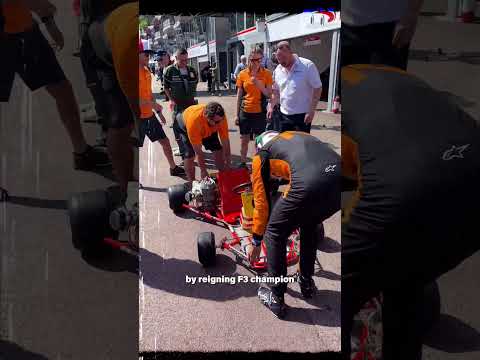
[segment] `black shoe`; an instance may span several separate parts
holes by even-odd
[[[260,300],[265,306],[269,308],[276,317],[281,319],[285,317],[286,309],[285,303],[283,298],[280,298],[273,294],[272,290],[266,287],[259,287],[257,294]]]
[[[185,170],[182,168],[178,166],[174,166],[176,167],[172,169],[170,169],[170,175],[173,176],[178,176],[185,175]]]
[[[299,284],[301,292],[304,298],[308,299],[313,297],[314,292],[315,294],[316,289],[315,284],[312,278],[313,277],[305,277],[301,275],[299,275],[297,280]]]
[[[80,154],[74,153],[74,169],[79,170],[92,170],[98,168],[108,167],[111,166],[111,161],[108,155],[105,151],[99,149],[88,145],[87,150]]]

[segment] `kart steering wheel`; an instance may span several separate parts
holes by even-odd
[[[240,184],[231,189],[233,190],[232,191],[238,195],[240,195],[245,192],[253,190],[252,189],[252,182],[246,182],[241,184]]]

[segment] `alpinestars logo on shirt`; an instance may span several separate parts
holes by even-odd
[[[335,171],[336,165],[330,165],[326,167],[325,170],[326,173],[330,172]]]
[[[463,152],[471,145],[469,144],[465,144],[467,145],[460,146],[456,146],[454,145],[448,150],[443,153],[442,158],[443,160],[448,161],[457,158],[464,158]]]

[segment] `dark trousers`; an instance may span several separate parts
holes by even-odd
[[[383,341],[382,347],[384,360],[422,360],[422,335],[418,319],[422,315],[418,313],[423,295],[423,285],[409,286],[409,285],[385,288],[383,284],[381,268],[373,265],[360,267],[355,271],[347,271],[345,264],[353,263],[348,256],[342,254],[342,286],[341,301],[342,351],[344,358],[350,360],[351,350],[351,335],[353,323],[353,318],[368,301],[382,292],[383,298],[382,307]],[[391,284],[395,284],[396,279],[390,279]],[[368,261],[366,256],[364,261]],[[352,256],[360,256],[356,254]]]
[[[102,127],[102,131],[106,132],[108,128],[107,126],[108,108],[106,96],[101,84],[95,65],[95,53],[88,35],[88,32],[85,32],[81,42],[80,53],[80,58],[87,85],[95,104],[95,110],[99,119],[99,123]]]
[[[210,94],[212,91],[212,77],[207,77],[207,81],[208,91]]]
[[[403,48],[399,49],[392,45],[392,41],[396,24],[395,22],[390,22],[386,23],[374,24],[363,26],[352,26],[342,23],[341,32],[342,45],[341,46],[341,62],[342,66],[357,64],[382,64],[397,67],[406,70],[408,61],[409,45]]]
[[[287,115],[280,112],[280,116],[279,117],[277,126],[279,132],[290,131],[300,131],[310,133],[311,129],[311,123],[306,125],[305,121],[305,113],[299,114]]]
[[[183,110],[181,111],[177,109],[178,110],[174,110],[173,115],[173,122],[172,127],[174,134],[176,142],[179,148],[180,155],[184,160],[185,151],[185,147],[180,135],[180,129],[178,120],[178,116],[182,115]]]
[[[300,228],[300,273],[307,278],[313,275],[318,241],[324,240],[318,238],[324,235],[322,223],[340,209],[339,189],[335,183],[329,184],[324,184],[324,189],[302,199],[292,194],[292,188],[286,198],[281,196],[274,204],[265,233],[264,238],[267,249],[268,276],[278,277],[287,275],[286,248],[288,238],[294,229]],[[287,287],[287,283],[270,284],[272,291],[276,296],[283,297]]]

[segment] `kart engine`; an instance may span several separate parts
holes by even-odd
[[[211,178],[206,178],[199,181],[193,181],[192,186],[192,190],[187,193],[187,199],[192,205],[194,207],[198,209],[203,209],[206,211],[215,211],[217,203],[217,187],[215,181]]]

